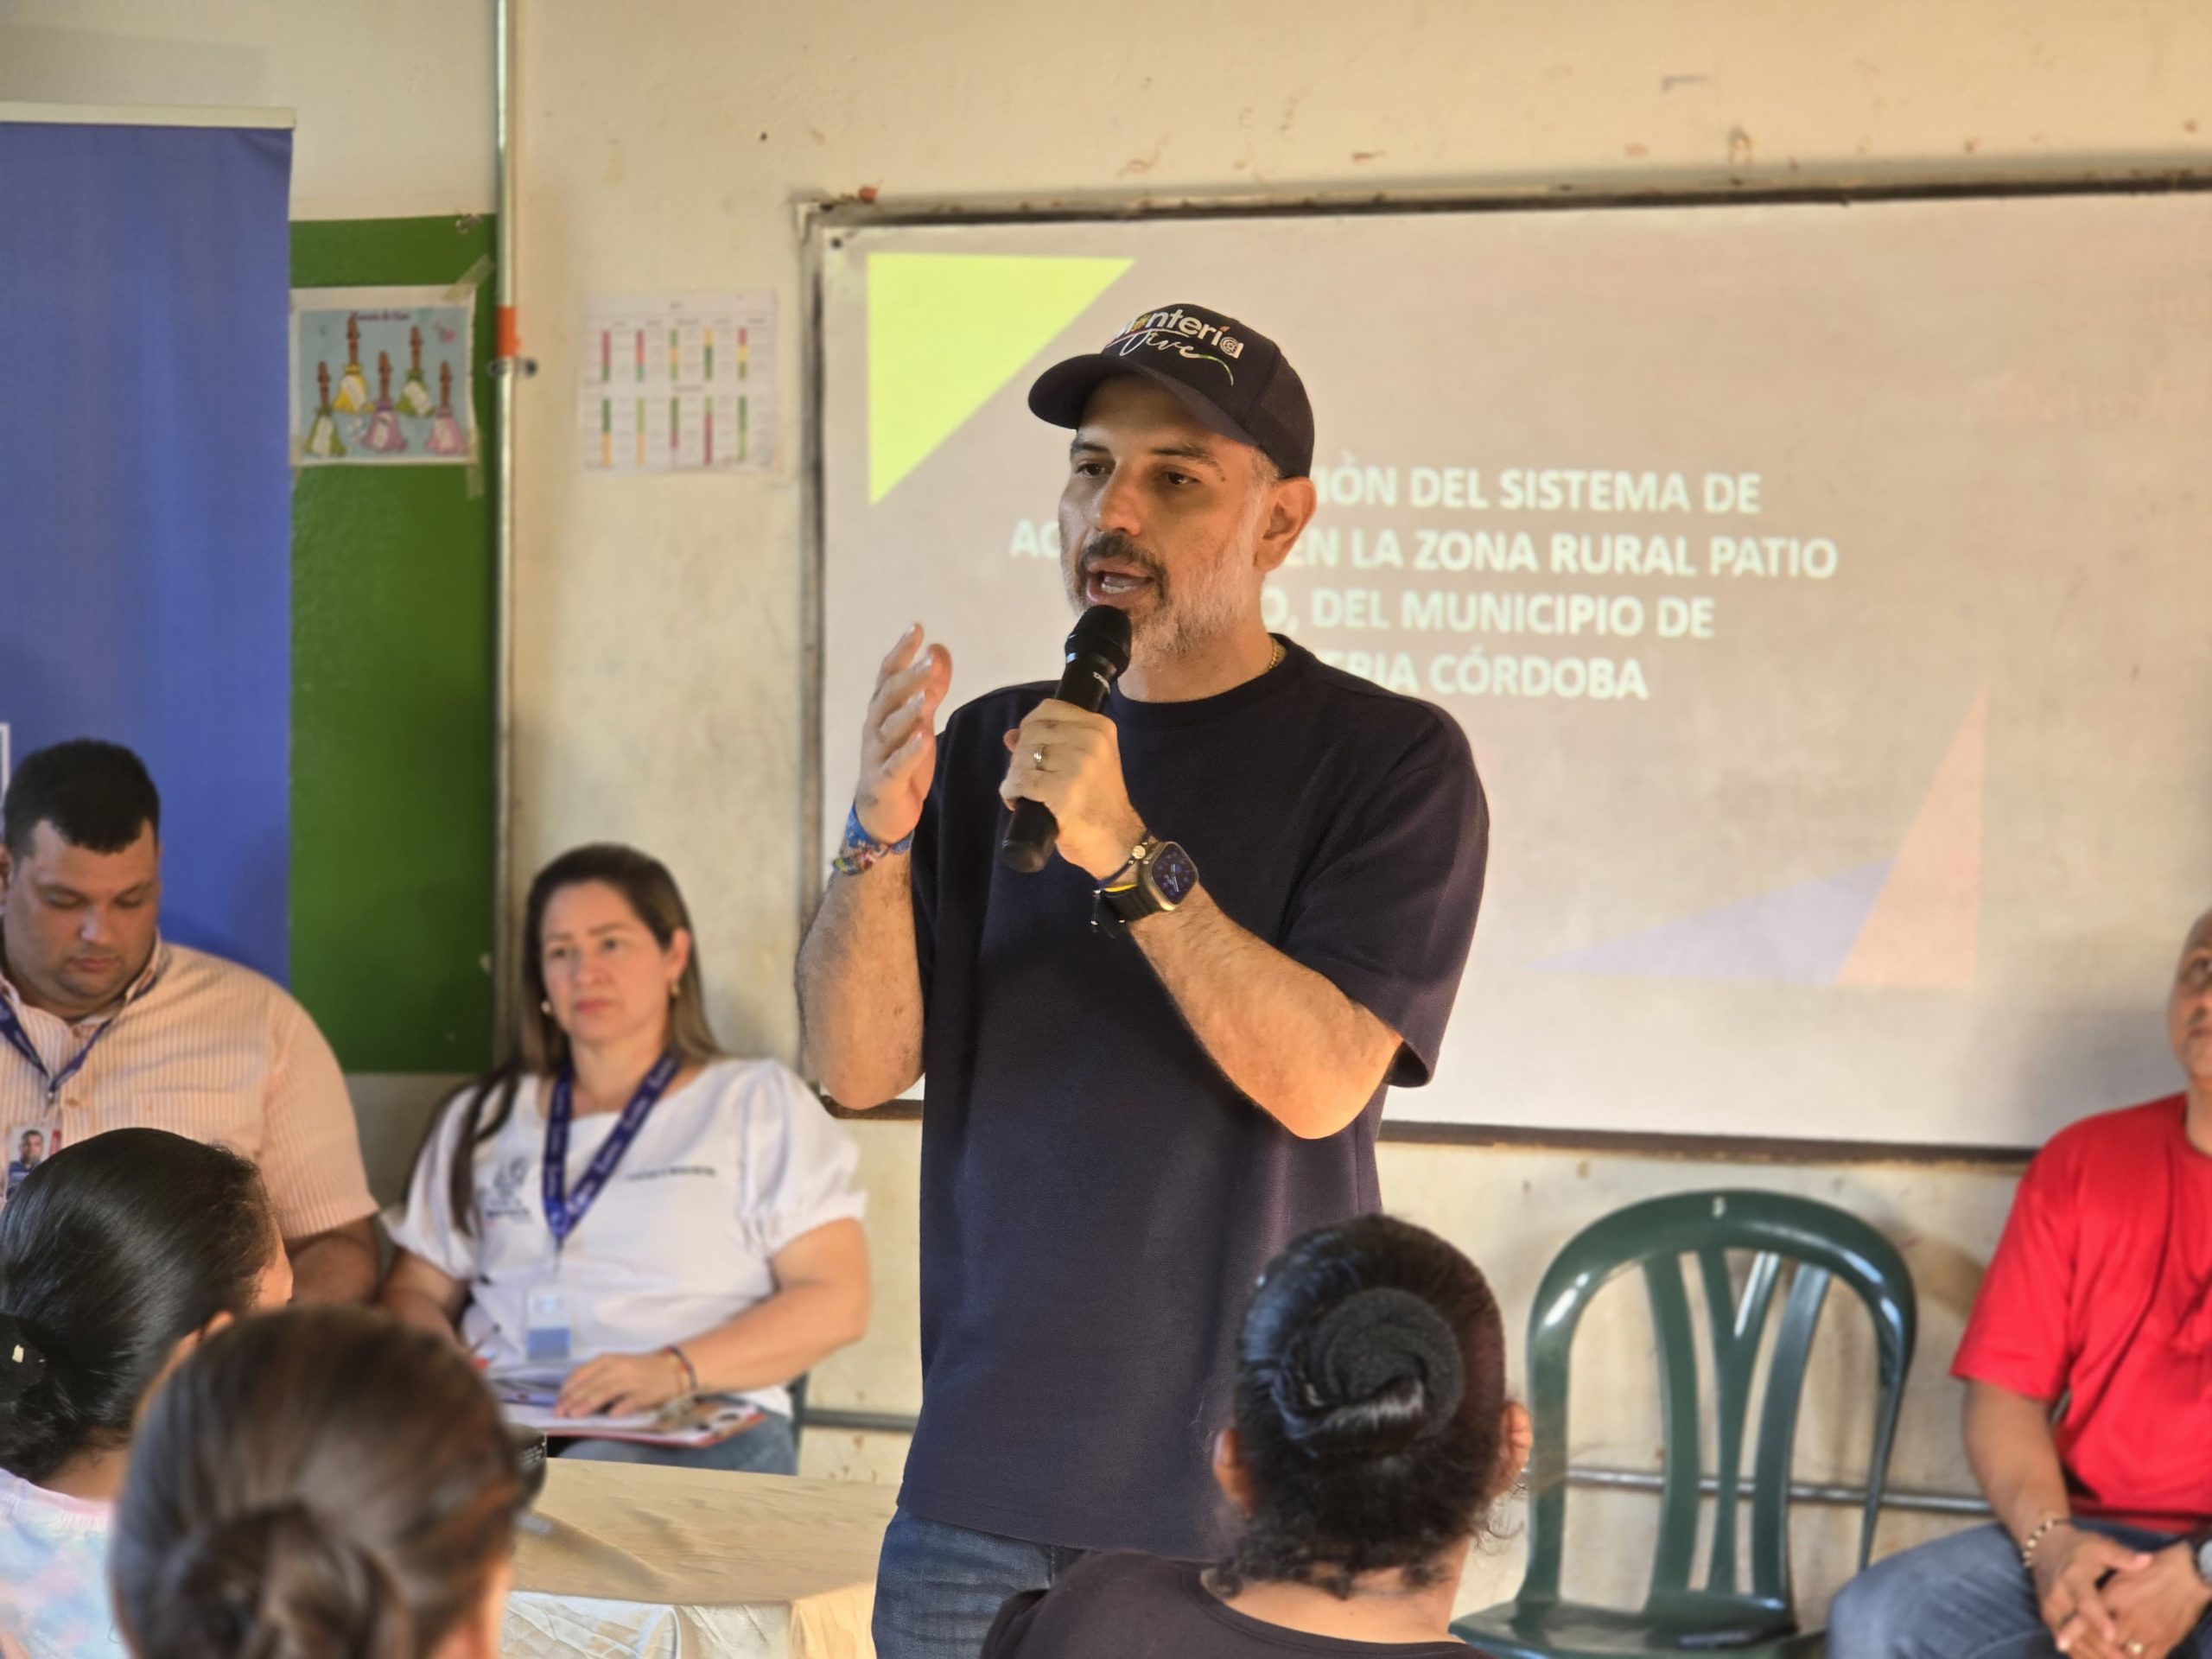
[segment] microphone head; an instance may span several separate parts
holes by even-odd
[[[1065,642],[1066,657],[1070,661],[1080,656],[1099,659],[1108,665],[1107,678],[1116,677],[1128,667],[1131,646],[1131,626],[1127,613],[1110,605],[1100,604],[1089,607],[1079,617]]]

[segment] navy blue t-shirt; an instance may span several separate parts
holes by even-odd
[[[1298,1139],[1229,1082],[1190,1031],[1134,940],[1092,932],[1093,879],[1058,856],[1037,874],[1015,874],[998,863],[1007,732],[1053,688],[1035,683],[989,693],[957,711],[940,736],[937,776],[913,843],[912,884],[925,1014],[921,1212],[922,1412],[906,1469],[901,1504],[940,1522],[1041,1542],[1202,1560],[1217,1554],[1227,1533],[1209,1471],[1212,1434],[1229,1421],[1233,1339],[1259,1271],[1299,1232],[1380,1207],[1374,1154],[1382,1090],[1350,1128],[1322,1141]],[[1424,1084],[1432,1071],[1471,941],[1487,850],[1487,810],[1464,734],[1443,712],[1332,669],[1294,644],[1278,667],[1222,695],[1190,702],[1110,702],[1131,802],[1149,830],[1186,848],[1209,894],[1231,920],[1326,978],[1403,1037],[1389,1082]]]
[[[1308,1633],[1261,1620],[1226,1605],[1205,1586],[1202,1568],[1128,1553],[1084,1556],[1049,1590],[1017,1594],[1002,1606],[985,1642],[979,1659],[1484,1659],[1481,1653],[1457,1641],[1378,1643]]]

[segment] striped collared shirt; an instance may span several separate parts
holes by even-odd
[[[163,941],[118,1008],[73,1022],[29,1006],[3,974],[0,991],[45,1069],[0,1040],[0,1147],[5,1150],[10,1189],[27,1173],[26,1140],[42,1155],[106,1129],[152,1127],[231,1148],[259,1166],[285,1239],[295,1243],[373,1214],[352,1107],[335,1057],[309,1017],[285,991],[250,969]]]

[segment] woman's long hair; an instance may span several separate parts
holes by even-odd
[[[476,1225],[474,1149],[505,1128],[524,1077],[549,1077],[569,1065],[569,1038],[548,1010],[543,956],[543,918],[553,897],[564,888],[595,881],[617,890],[664,951],[679,930],[692,932],[690,913],[673,877],[662,862],[635,849],[615,843],[590,843],[565,852],[538,871],[526,897],[521,957],[522,992],[505,1058],[494,1070],[476,1080],[453,1108],[465,1114],[451,1161],[446,1198],[454,1227],[467,1234]],[[670,1008],[668,1042],[686,1064],[705,1064],[723,1056],[706,1014],[696,933]],[[429,1156],[444,1119],[435,1118],[417,1159]]]
[[[1414,1587],[1430,1582],[1445,1552],[1481,1529],[1501,1463],[1501,1421],[1506,1402],[1503,1319],[1483,1274],[1452,1244],[1426,1230],[1386,1216],[1369,1215],[1315,1230],[1294,1241],[1267,1268],[1240,1333],[1234,1414],[1255,1505],[1230,1563],[1217,1570],[1216,1584],[1232,1595],[1244,1581],[1300,1581],[1349,1597],[1361,1574],[1396,1568]]]

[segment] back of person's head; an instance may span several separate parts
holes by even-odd
[[[232,1153],[151,1128],[124,1128],[91,1137],[46,1157],[23,1179],[0,1213],[0,1468],[32,1483],[43,1483],[74,1459],[127,1446],[143,1399],[183,1342],[214,1324],[251,1310],[283,1276],[282,1244],[262,1180],[252,1164]]]
[[[1452,1548],[1483,1529],[1491,1502],[1512,1478],[1525,1420],[1506,1397],[1503,1319],[1481,1271],[1450,1243],[1420,1227],[1384,1216],[1366,1216],[1318,1229],[1296,1239],[1267,1268],[1240,1334],[1233,1438],[1224,1446],[1228,1484],[1248,1510],[1248,1524],[1218,1581],[1231,1593],[1242,1582],[1303,1581],[1348,1596],[1361,1574],[1399,1568],[1409,1587],[1432,1582]]]
[[[365,1309],[312,1306],[235,1324],[196,1350],[156,1395],[143,1427],[116,1518],[110,1560],[122,1625],[137,1659],[425,1659],[442,1654],[494,1655],[523,1485],[517,1458],[497,1407],[468,1360],[448,1342]]]
[[[0,839],[16,857],[30,856],[36,825],[47,822],[69,844],[99,854],[115,854],[131,847],[144,829],[160,834],[160,796],[145,766],[135,753],[122,746],[93,739],[78,739],[55,744],[25,757],[8,784],[3,807],[0,805]]]

